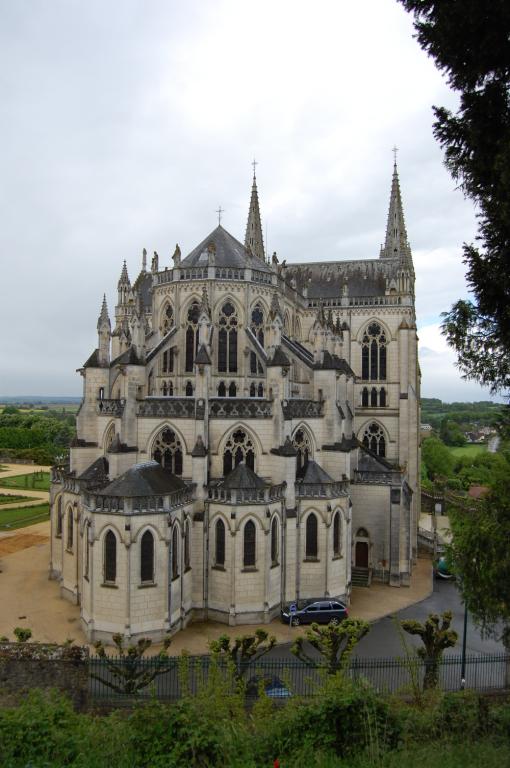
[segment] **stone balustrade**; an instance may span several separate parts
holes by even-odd
[[[250,419],[271,418],[272,414],[272,401],[258,398],[214,398],[209,401],[209,418],[246,418]]]
[[[138,411],[137,415],[140,417],[153,418],[195,418],[196,414],[196,402],[194,397],[162,397],[164,398],[149,397],[139,402]]]
[[[123,413],[125,405],[125,401],[124,397],[119,399],[98,399],[97,408],[97,413],[100,415],[121,417]]]
[[[337,481],[330,483],[304,483],[299,481],[295,483],[296,496],[300,498],[335,498],[341,496],[346,495],[347,491],[347,481]]]
[[[282,400],[282,408],[285,420],[297,418],[315,418],[323,416],[323,409],[324,405],[323,401],[317,401],[306,399],[296,399]]]

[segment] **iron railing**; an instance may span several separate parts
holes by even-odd
[[[272,698],[309,697],[319,694],[328,670],[318,661],[316,666],[309,666],[298,660],[264,658],[234,667],[221,660],[215,663],[211,656],[166,657],[148,657],[137,661],[137,672],[145,673],[148,679],[154,674],[154,679],[135,693],[123,692],[125,678],[117,673],[120,668],[126,672],[132,662],[115,657],[103,658],[93,656],[89,661],[89,694],[96,703],[125,703],[153,698],[170,701],[178,700],[187,693],[194,694],[200,691],[211,678],[212,670],[229,684],[233,693],[236,687],[236,676],[242,678],[247,698],[255,698],[262,685]],[[416,687],[422,688],[426,664],[416,656],[409,658],[373,658],[353,657],[350,661],[346,674],[354,680],[366,680],[378,693],[409,693]],[[465,660],[465,688],[480,691],[504,690],[510,688],[510,654],[499,653],[490,655],[468,655]],[[445,655],[440,665],[439,684],[443,691],[457,691],[463,687],[461,679],[462,659],[461,655]]]

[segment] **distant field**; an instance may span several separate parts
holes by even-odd
[[[15,503],[21,501],[33,501],[33,498],[20,495],[12,495],[4,494],[0,493],[0,505]]]
[[[38,471],[34,473],[26,474],[10,477],[0,480],[0,487],[19,489],[43,490],[45,491],[49,491],[50,475],[48,472],[39,473]]]
[[[41,504],[41,505],[25,508],[17,508],[6,510],[0,510],[0,530],[11,530],[27,526],[48,519],[49,515],[49,504]]]
[[[479,445],[475,444],[473,445],[469,445],[457,447],[449,447],[449,450],[453,456],[458,457],[468,456],[469,457],[474,457],[482,453],[485,453],[487,449],[487,446],[483,444]]]

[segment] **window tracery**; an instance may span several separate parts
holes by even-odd
[[[244,461],[249,468],[254,470],[255,451],[253,441],[244,430],[238,429],[230,436],[225,445],[223,460],[223,475],[225,476],[229,473],[242,462]]]
[[[251,320],[250,327],[254,335],[263,348],[264,346],[264,317],[263,310],[260,304],[258,302],[253,309],[251,315]],[[250,356],[250,373],[256,375],[263,375],[263,367],[257,355],[254,351],[251,351]]]
[[[387,342],[385,333],[380,324],[374,322],[369,324],[362,338],[362,380],[386,380],[386,375],[387,347]]]
[[[198,328],[198,322],[200,311],[199,303],[195,300],[188,309],[186,325],[185,344],[185,372],[192,372],[195,356],[198,350],[198,341],[199,337]]]
[[[238,320],[236,311],[234,305],[228,301],[221,307],[219,318],[218,347],[218,372],[224,372],[237,373],[237,336]]]
[[[386,454],[386,442],[383,429],[375,422],[368,425],[364,432],[362,442],[365,447],[375,454],[384,457]]]
[[[166,426],[158,435],[153,443],[152,458],[159,463],[170,472],[176,475],[182,475],[183,465],[183,458],[182,445],[175,432]]]
[[[162,327],[163,335],[166,335],[171,328],[173,327],[174,323],[174,317],[173,308],[171,304],[167,304],[164,309],[162,315]]]

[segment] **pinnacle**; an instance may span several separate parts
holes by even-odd
[[[119,285],[124,284],[130,285],[130,282],[127,270],[126,260],[124,260],[122,269],[119,281]]]
[[[100,314],[98,320],[98,331],[102,325],[106,325],[110,326],[110,321],[108,313],[107,303],[106,299],[106,295],[104,293]]]

